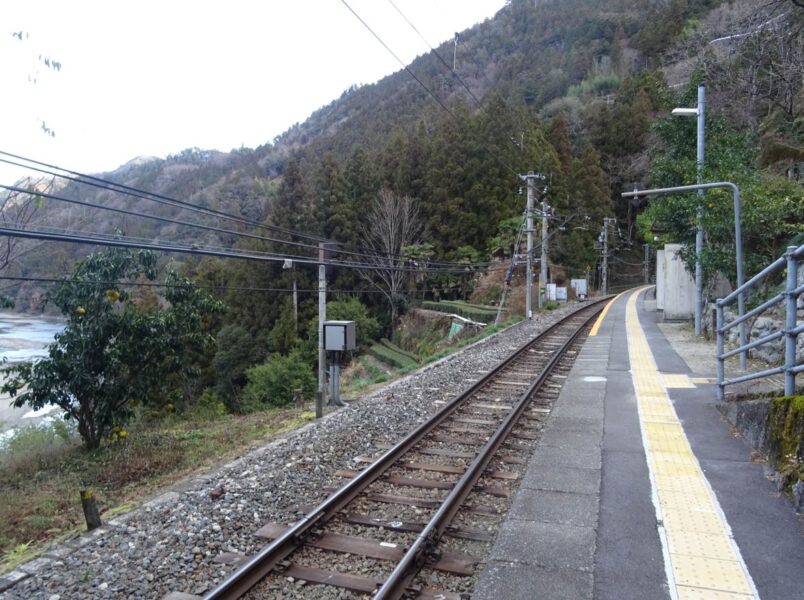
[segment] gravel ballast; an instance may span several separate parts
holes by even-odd
[[[340,487],[345,481],[334,475],[337,470],[363,467],[353,458],[376,452],[378,446],[392,444],[442,406],[434,402],[455,397],[516,349],[545,328],[578,308],[572,304],[509,328],[388,385],[319,420],[290,433],[154,499],[129,514],[112,520],[100,529],[52,550],[0,578],[0,596],[10,599],[161,598],[172,590],[202,595],[235,569],[230,559],[253,554],[266,543],[253,534],[266,522],[291,522],[297,519],[299,510],[324,500],[327,486]],[[216,501],[209,492],[226,490]]]

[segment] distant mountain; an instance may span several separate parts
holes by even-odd
[[[455,77],[438,56],[452,60],[452,41],[414,60],[409,67],[427,90],[402,69],[374,84],[352,88],[264,146],[227,152],[189,149],[164,159],[140,156],[104,176],[116,182],[260,221],[271,218],[289,158],[299,162],[302,187],[313,215],[323,218],[313,204],[321,201],[323,161],[332,160],[341,174],[359,149],[372,167],[373,186],[388,185],[390,162],[401,159],[387,149],[396,140],[407,149],[406,164],[410,165],[413,139],[422,135],[432,143],[429,154],[449,147],[449,122],[475,119],[476,134],[497,136],[493,143],[479,138],[473,142],[487,152],[481,160],[494,162],[494,153],[518,167],[517,143],[523,146],[525,131],[536,127],[541,137],[553,135],[548,125],[559,114],[567,126],[569,148],[562,151],[551,138],[551,153],[568,165],[579,159],[585,144],[593,144],[616,192],[623,181],[644,179],[648,162],[645,140],[625,123],[621,126],[622,144],[601,130],[598,113],[615,110],[630,89],[650,95],[662,84],[645,84],[647,74],[681,87],[695,68],[707,67],[712,78],[722,77],[712,88],[711,106],[727,105],[734,94],[727,72],[715,68],[729,57],[713,51],[710,41],[752,27],[756,7],[751,0],[512,0],[492,18],[459,34]],[[40,225],[109,233],[118,230],[137,237],[229,246],[236,240],[228,235],[195,232],[186,228],[46,200],[36,216]],[[70,183],[57,192],[66,197],[163,216],[199,219],[180,209],[124,197],[109,191]],[[29,251],[8,267],[11,274],[55,274],[64,272],[71,261],[88,249],[51,246]],[[474,190],[444,190],[445,197],[469,198],[473,194],[501,194],[501,183],[482,191],[476,181]],[[773,26],[783,28],[800,26],[801,8],[779,1],[789,13]],[[432,188],[408,172],[402,192],[416,196]],[[768,106],[758,101],[742,113],[732,107],[732,116],[760,125],[755,116]],[[496,221],[465,238],[483,254],[477,240],[495,233]],[[660,102],[651,96],[640,131],[647,132]],[[445,248],[460,247],[460,233]],[[776,128],[789,137],[789,130],[780,125]],[[511,217],[522,209],[511,206]],[[431,226],[430,236],[441,235]],[[495,218],[507,216],[496,209]]]

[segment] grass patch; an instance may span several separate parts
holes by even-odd
[[[3,525],[0,535],[0,574],[36,556],[50,543],[84,528],[83,514],[80,505],[79,490],[88,487],[95,489],[103,520],[108,520],[131,509],[155,492],[198,470],[240,455],[246,450],[275,436],[297,428],[313,419],[314,413],[295,409],[273,409],[246,415],[226,415],[207,420],[172,416],[156,423],[136,420],[129,424],[127,437],[91,452],[84,449],[74,434],[58,429],[65,424],[24,429],[5,445],[0,454],[0,521]]]
[[[480,322],[484,322],[493,321],[496,317],[496,308],[459,301],[446,301],[434,302],[427,301],[422,303],[422,308],[450,314],[457,314],[468,319]]]
[[[381,343],[375,344],[369,348],[369,354],[380,361],[397,368],[403,368],[417,365],[417,360],[409,353],[402,350],[387,340],[383,340]]]
[[[458,350],[490,336],[497,332],[513,325],[522,320],[522,316],[517,316],[499,324],[486,326],[475,336],[464,338],[452,345],[424,357],[417,363],[412,363],[396,369],[390,374],[383,372],[364,356],[358,359],[364,376],[354,376],[349,385],[345,388],[352,394],[364,388],[388,381],[392,381],[397,378],[415,371],[423,365],[430,364],[451,354]]]

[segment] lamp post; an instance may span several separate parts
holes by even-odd
[[[703,238],[703,189],[698,189],[698,203],[696,211],[696,239],[695,246],[696,252],[695,275],[695,302],[694,325],[696,337],[702,335],[703,289],[702,260]],[[698,102],[696,108],[676,108],[670,113],[675,116],[697,116],[697,142],[696,146],[697,178],[697,183],[702,184],[704,159],[704,124],[705,102],[705,87],[702,83],[698,88]]]
[[[744,282],[743,265],[743,250],[741,224],[741,200],[740,191],[737,185],[731,182],[716,182],[710,183],[663,188],[622,193],[621,197],[630,198],[640,195],[662,195],[720,188],[727,188],[732,190],[734,210],[734,225],[736,272],[736,278],[737,288],[741,288]],[[745,293],[741,291],[738,295],[738,316],[742,317],[745,313]],[[744,321],[739,324],[740,345],[744,347],[748,341]],[[740,353],[740,369],[744,371],[746,367],[747,350]]]

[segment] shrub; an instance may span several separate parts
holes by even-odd
[[[257,341],[242,327],[238,325],[227,325],[218,332],[216,342],[217,350],[212,362],[216,380],[215,391],[223,400],[229,412],[239,412],[240,391],[246,383],[246,370],[264,357]]]
[[[273,406],[284,406],[292,403],[295,389],[301,389],[304,397],[309,398],[314,394],[316,387],[316,378],[311,368],[302,358],[298,352],[294,352],[285,357],[274,355],[265,363],[251,368],[246,371],[246,375],[248,382],[243,391],[244,406],[246,410],[254,410],[264,405]]]

